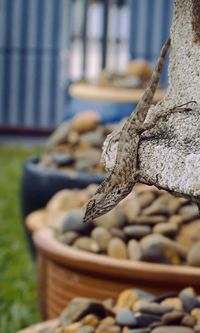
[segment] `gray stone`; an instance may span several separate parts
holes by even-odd
[[[67,213],[66,216],[63,221],[61,231],[62,232],[64,233],[70,231],[75,231],[83,233],[83,234],[90,231],[91,230],[93,226],[92,223],[84,224],[83,221],[83,214],[82,210],[74,210],[74,211]]]
[[[132,225],[124,227],[124,229],[123,229],[126,235],[130,237],[138,239],[142,238],[147,235],[150,234],[151,230],[151,228],[149,226],[145,225]]]
[[[67,232],[66,232],[57,236],[57,239],[61,242],[65,244],[70,245],[79,237],[79,233],[78,233],[75,231],[69,231]]]
[[[126,236],[123,230],[124,229],[116,228],[118,227],[114,227],[110,229],[110,234],[111,232],[112,237],[116,237],[122,239],[124,241],[125,241],[127,237]]]
[[[197,298],[185,293],[181,293],[180,292],[179,297],[181,300],[183,304],[184,308],[187,312],[191,312],[194,308],[200,308],[200,303],[197,299]]]
[[[179,210],[179,214],[183,215],[184,221],[188,221],[194,218],[199,216],[199,214],[198,207],[194,204],[189,203],[191,204],[187,205],[186,205],[180,208]]]
[[[166,313],[173,311],[175,309],[172,307],[163,305],[156,303],[148,303],[146,304],[142,304],[140,308],[138,310],[139,312],[151,314],[158,315],[158,316],[163,315]]]
[[[126,308],[124,308],[117,313],[116,318],[116,323],[120,325],[120,326],[137,327],[137,322],[136,318],[134,314],[130,309]]]
[[[190,296],[195,297],[197,296],[195,291],[193,287],[187,287],[183,289],[182,289],[179,294],[179,298],[180,298],[185,295],[189,295]]]
[[[134,288],[133,290],[136,295],[137,295],[138,299],[143,299],[150,302],[154,299],[154,295],[150,293],[149,293],[146,291],[140,289]]]
[[[48,139],[47,143],[47,147],[50,148],[51,148],[59,144],[64,143],[67,141],[67,137],[69,132],[71,128],[71,122],[67,121],[64,122],[58,126],[56,130],[52,133]]]
[[[53,153],[51,154],[53,162],[59,167],[72,165],[74,162],[75,161],[73,155],[69,153]]]
[[[186,249],[181,246],[174,241],[160,234],[152,234],[143,238],[140,243],[141,247],[142,247],[143,253],[142,259],[147,261],[171,263],[173,256],[179,256],[184,257],[186,253]],[[170,258],[169,256],[170,253]]]
[[[81,135],[80,138],[80,143],[85,143],[89,144],[93,146],[101,147],[105,138],[103,134],[102,130],[98,129],[99,130],[92,131]]]
[[[185,314],[182,320],[181,321],[181,325],[192,327],[194,327],[196,323],[195,319],[190,315],[189,314]]]
[[[135,314],[135,317],[137,322],[137,326],[140,327],[147,327],[151,324],[155,322],[160,322],[161,317],[159,316],[148,314],[142,313],[139,313]]]
[[[162,294],[154,297],[152,300],[154,302],[159,303],[168,298],[173,298],[177,297],[177,292],[169,292]]]
[[[170,261],[168,260],[163,252],[160,248],[156,246],[152,246],[151,248],[143,250],[142,252],[141,261],[156,263],[169,264],[170,264]]]
[[[88,314],[94,314],[101,318],[103,318],[107,316],[108,315],[108,311],[107,311],[102,303],[92,299],[86,298],[74,298],[69,304],[65,310],[62,313],[60,317],[60,324],[64,326],[64,325],[68,325],[76,321],[78,321]]]
[[[90,172],[92,168],[92,166],[89,160],[79,160],[75,162],[75,168],[77,172]]]
[[[166,325],[179,324],[183,318],[184,317],[184,313],[180,311],[172,311],[172,312],[164,314],[162,318],[162,321],[164,325]]]
[[[100,150],[93,148],[87,148],[89,149],[80,150],[74,153],[74,158],[75,156],[76,161],[82,161],[87,162],[91,165],[89,166],[95,166],[100,160],[101,154]]]

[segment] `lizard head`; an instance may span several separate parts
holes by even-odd
[[[98,187],[96,192],[88,202],[85,209],[85,214],[83,220],[84,223],[91,222],[96,218],[108,212],[113,208],[132,191],[132,186],[127,187],[120,183],[120,184],[115,183],[110,186],[108,182],[105,181]]]

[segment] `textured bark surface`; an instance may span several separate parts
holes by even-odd
[[[173,114],[160,121],[154,129],[143,134],[141,140],[139,151],[139,167],[144,173],[143,181],[171,191],[184,196],[188,196],[200,203],[200,46],[198,39],[200,28],[200,23],[199,18],[200,14],[199,5],[200,1],[193,0],[176,0],[174,4],[174,12],[171,30],[171,44],[169,74],[169,85],[164,99],[150,109],[147,120],[151,118],[154,112],[162,112],[162,110],[173,108],[174,106],[191,101],[197,101],[197,105],[192,112],[184,112]],[[198,19],[194,18],[195,12],[198,17]]]

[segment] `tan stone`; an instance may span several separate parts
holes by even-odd
[[[140,246],[139,242],[133,239],[129,240],[127,247],[128,251],[128,256],[130,260],[135,261],[139,261],[141,259],[142,255],[141,247]]]
[[[170,223],[174,224],[178,226],[182,224],[183,223],[183,219],[181,215],[175,215],[171,216],[168,220],[168,223]]]
[[[99,226],[92,230],[91,235],[92,238],[98,243],[100,250],[105,251],[107,249],[108,245],[109,242],[111,238],[111,234],[109,232],[105,227],[101,226]]]
[[[161,305],[165,305],[173,307],[178,310],[182,310],[183,309],[183,305],[181,300],[180,299],[175,297],[170,297],[172,298],[168,298],[162,301],[161,304]]]
[[[152,215],[163,214],[167,214],[168,212],[168,205],[170,198],[169,199],[169,194],[166,193],[161,195],[155,200],[154,200],[152,204],[143,210],[143,215]]]
[[[67,138],[67,142],[72,145],[78,144],[80,137],[78,133],[74,130],[70,130],[70,132],[68,134]]]
[[[182,205],[185,200],[184,198],[180,198],[176,197],[170,195],[170,198],[168,204],[168,210],[170,214],[175,214]]]
[[[137,196],[134,194],[132,197],[125,200],[123,206],[124,212],[129,222],[133,222],[132,221],[135,217],[139,215],[140,211],[140,204]]]
[[[200,241],[199,241],[195,243],[191,248],[188,253],[187,258],[187,264],[191,266],[193,266],[200,267]]]
[[[158,223],[160,224],[156,224],[153,229],[153,233],[159,233],[164,235],[169,236],[175,235],[178,230],[178,228],[176,224],[164,223]]]
[[[98,253],[100,249],[98,243],[89,237],[85,237],[83,236],[81,237],[80,237],[76,240],[75,241],[73,245],[76,248],[87,251],[95,253]]]
[[[109,242],[108,246],[107,253],[110,257],[120,259],[127,259],[128,257],[126,245],[121,239],[117,238],[112,238]]]
[[[200,323],[199,325],[195,325],[194,328],[195,333],[200,333]]]
[[[81,207],[87,199],[87,196],[84,195],[83,191],[77,190],[69,190],[65,189],[67,190],[62,190],[58,192],[51,198],[46,207],[47,211],[50,213],[57,211],[66,211],[75,208]]]
[[[161,326],[156,328],[151,331],[151,333],[194,333],[194,330],[188,327],[182,326],[173,326],[169,325],[171,326]]]
[[[152,68],[150,64],[141,59],[139,59],[129,62],[124,71],[125,73],[126,74],[130,76],[134,76],[138,77],[142,80],[148,80],[151,78],[152,72]]]
[[[27,216],[25,221],[26,225],[31,232],[35,231],[47,225],[47,220],[48,214],[46,210],[38,210],[36,211],[31,213]]]
[[[103,326],[107,326],[105,327],[112,326],[115,324],[115,320],[114,317],[109,316],[101,320],[101,321],[100,325]]]
[[[185,326],[194,327],[195,323],[195,319],[190,315],[189,314],[185,314],[185,315],[181,321],[181,324]]]
[[[176,251],[175,249],[171,249],[167,248],[169,249],[165,249],[165,252],[164,250],[166,258],[168,258],[169,262],[173,265],[179,265],[181,263],[181,259],[179,255]]]
[[[82,323],[80,322],[76,322],[74,323],[73,323],[67,326],[68,327],[63,327],[59,328],[58,330],[58,331],[55,332],[60,333],[74,333],[79,329],[82,327]],[[60,329],[60,332],[59,330]]]
[[[54,211],[50,213],[48,213],[47,218],[47,223],[48,227],[49,227],[55,230],[60,230],[62,229],[63,221],[64,220],[66,216],[66,212],[64,211]]]
[[[93,314],[89,314],[85,316],[82,320],[83,325],[89,325],[95,327],[99,324],[99,319]]]
[[[188,251],[198,239],[198,235],[200,234],[200,219],[197,219],[185,225],[183,225],[181,229],[177,238],[177,241],[187,247]]]
[[[154,201],[155,197],[155,196],[154,192],[149,190],[148,192],[144,192],[139,195],[138,198],[139,204],[142,210],[143,209],[147,207]]]
[[[107,229],[109,229],[113,227],[120,227],[124,224],[124,220],[125,220],[124,214],[121,209],[122,208],[116,207],[104,215],[99,217],[94,220],[95,225],[98,226],[102,226],[106,228]]]
[[[117,307],[122,308],[129,308],[131,309],[136,301],[137,301],[139,297],[138,296],[134,291],[133,289],[129,289],[125,290],[119,294],[116,304]]]
[[[121,328],[119,326],[115,325],[113,326],[107,326],[109,327],[102,326],[104,327],[99,326],[95,331],[95,333],[119,333],[121,332]]]
[[[105,318],[101,320],[101,321],[98,327],[96,328],[95,333],[119,333],[120,331],[119,326],[115,325],[115,319],[113,317],[109,316]]]
[[[148,216],[138,215],[140,216],[136,216],[132,219],[131,223],[136,224],[143,224],[154,225],[158,223],[161,223],[166,221],[166,217],[162,215]]]
[[[72,128],[79,133],[83,133],[94,129],[99,125],[100,121],[100,117],[98,113],[94,111],[86,111],[78,114],[73,118],[72,123]]]
[[[195,319],[197,325],[200,325],[200,308],[194,308],[191,312],[192,317]]]

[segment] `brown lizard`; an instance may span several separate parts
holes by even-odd
[[[94,219],[108,212],[130,193],[133,187],[139,179],[138,162],[137,155],[140,136],[143,132],[154,127],[160,118],[172,112],[177,112],[183,110],[183,108],[178,107],[168,110],[156,115],[152,121],[148,123],[144,123],[147,113],[152,102],[153,97],[159,81],[161,71],[170,43],[170,38],[165,43],[161,51],[161,53],[149,84],[141,100],[138,104],[135,110],[126,121],[121,130],[117,150],[115,165],[108,177],[103,182],[98,188],[96,192],[86,205],[86,208],[83,222],[90,222]]]

